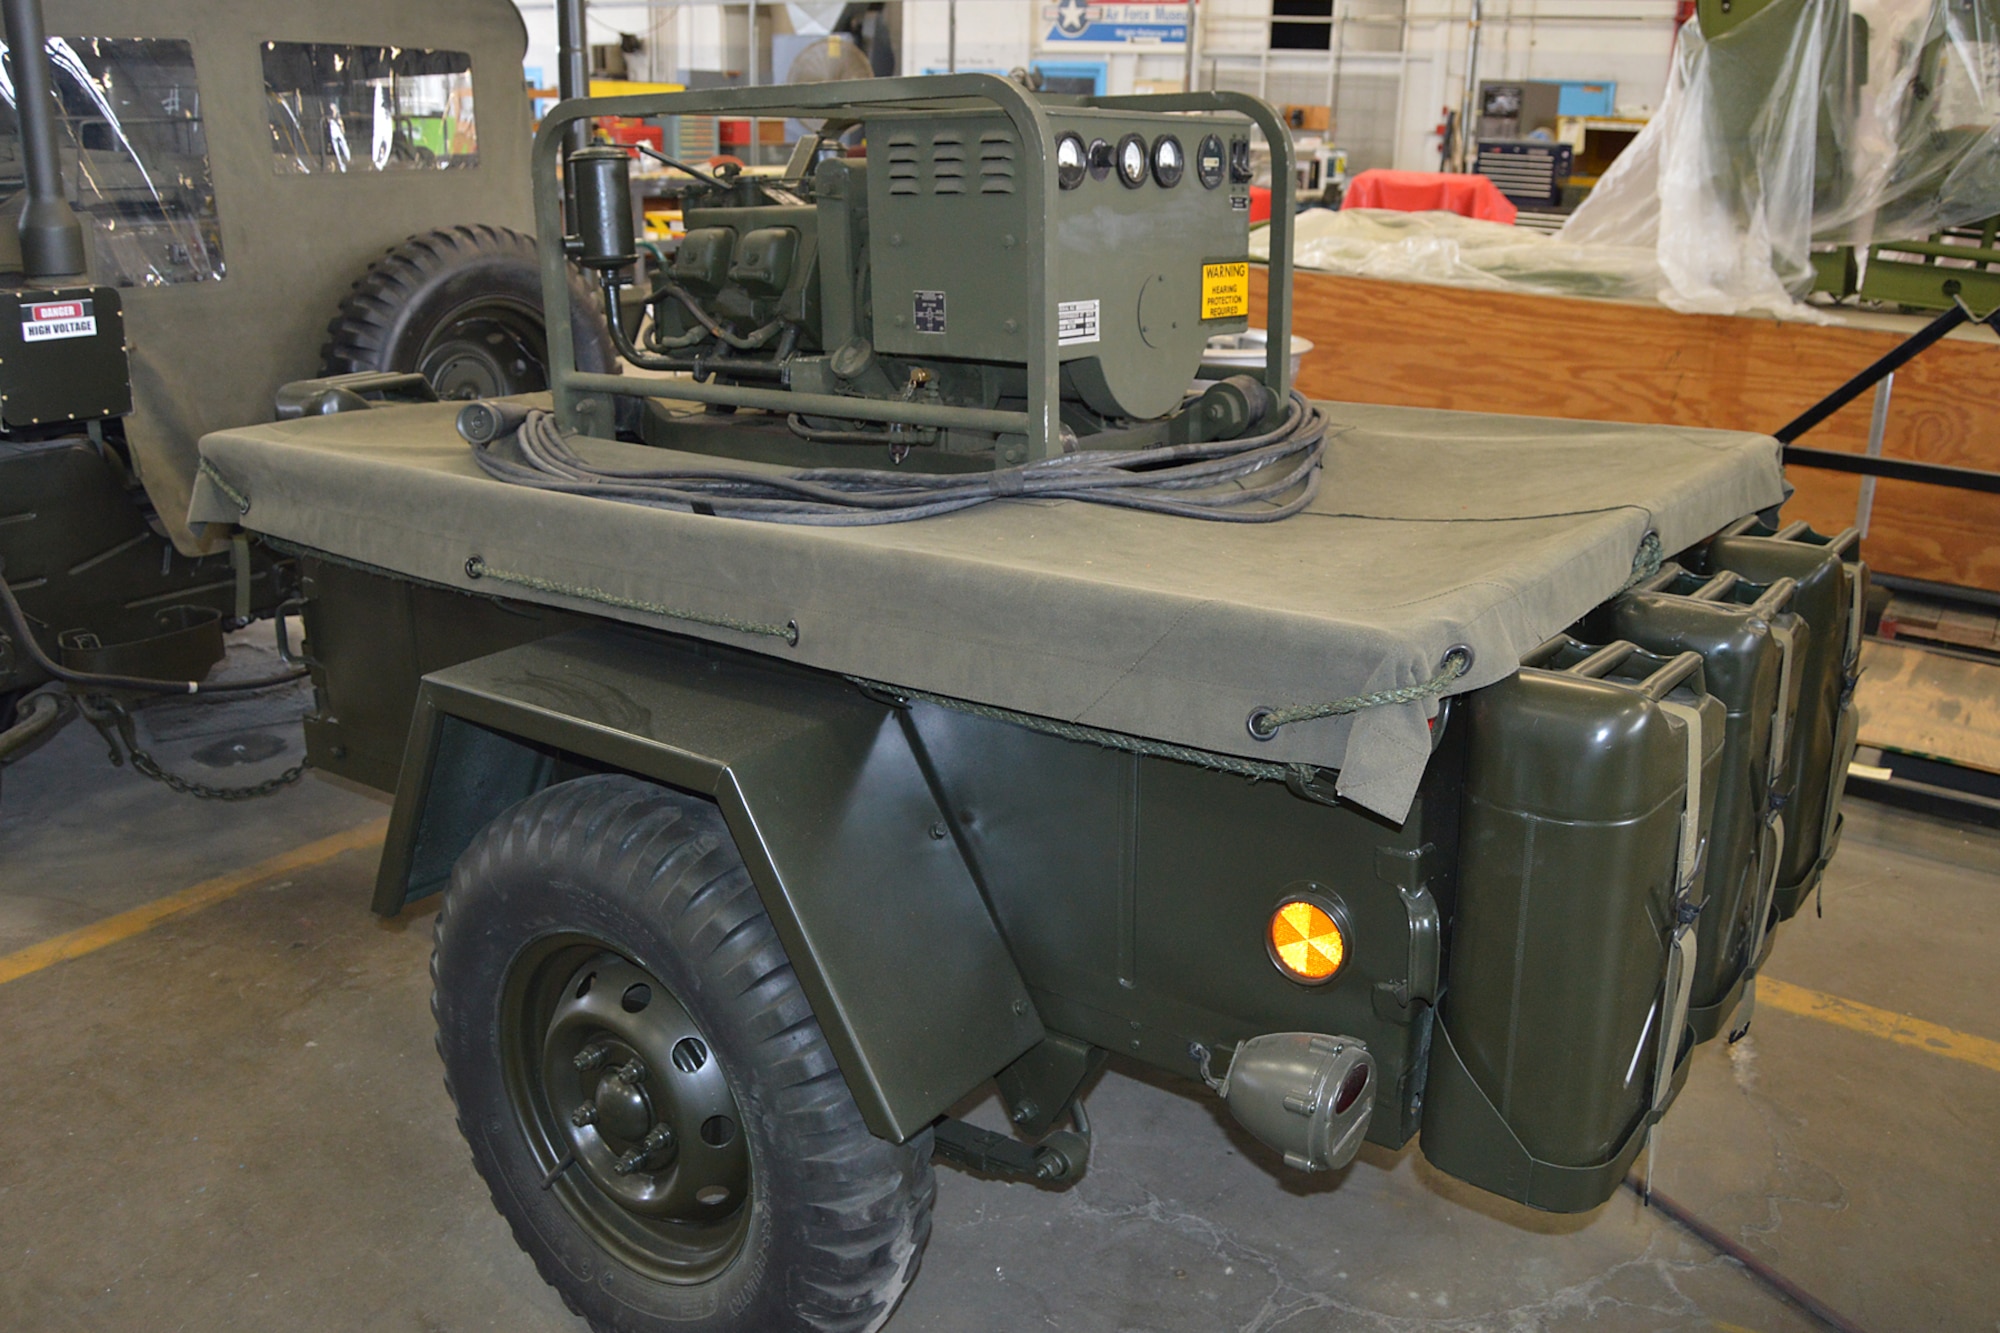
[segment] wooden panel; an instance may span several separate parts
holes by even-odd
[[[1856,692],[1861,744],[1935,759],[2000,774],[2000,665],[1881,641],[1868,641],[1863,648],[1864,672]]]
[[[1295,331],[1318,344],[1301,373],[1300,389],[1317,398],[1573,418],[1774,431],[1895,345],[1899,335],[1872,329],[1807,325],[1768,319],[1684,315],[1656,307],[1387,282],[1304,272],[1295,275]],[[1897,375],[1885,454],[2000,471],[2000,350],[1987,341],[1953,338],[1934,347]],[[1872,564],[1889,573],[2000,591],[2000,497],[1884,480],[1878,486],[1865,553]],[[1859,477],[1795,467],[1787,475],[1799,492],[1785,512],[1828,532],[1854,523]],[[1871,398],[1865,395],[1801,441],[1819,447],[1859,452],[1865,449]],[[1253,323],[1263,321],[1265,271],[1253,268]]]
[[[1983,608],[1964,607],[1908,595],[1900,595],[1892,598],[1881,616],[1878,633],[1883,639],[1904,638],[1928,641],[1995,655],[1996,661],[2000,661],[2000,614]]]

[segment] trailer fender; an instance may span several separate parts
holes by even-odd
[[[871,1132],[901,1143],[1047,1035],[1025,985],[909,743],[901,712],[837,678],[715,646],[607,625],[577,630],[466,662],[424,677],[419,692],[373,906],[386,915],[443,888],[459,855],[487,822],[536,790],[582,773],[616,769],[707,797],[718,804]]]

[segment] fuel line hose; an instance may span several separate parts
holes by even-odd
[[[305,667],[256,679],[205,684],[197,681],[163,679],[81,671],[64,667],[49,657],[40,646],[29,620],[4,577],[4,562],[0,562],[0,631],[10,636],[29,660],[45,674],[65,684],[93,689],[140,693],[182,695],[241,693],[276,687],[303,678],[307,673]]]
[[[590,462],[578,454],[549,411],[529,411],[512,432],[471,444],[476,462],[489,475],[512,484],[629,502],[658,508],[770,522],[818,526],[866,526],[931,517],[1007,498],[1068,499],[1211,521],[1261,524],[1287,518],[1305,509],[1318,494],[1328,424],[1318,408],[1294,390],[1284,420],[1274,429],[1238,439],[1121,450],[1082,450],[1024,465],[981,473],[938,474],[854,468],[821,468],[772,473],[737,467],[616,467]]]

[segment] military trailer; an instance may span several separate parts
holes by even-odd
[[[38,0],[6,4],[10,78],[0,96],[0,196],[14,201],[0,236],[0,274],[19,312],[0,323],[0,565],[29,626],[0,626],[0,763],[46,734],[60,696],[40,695],[35,729],[8,734],[17,703],[59,671],[198,681],[221,655],[223,626],[270,613],[293,593],[288,569],[261,547],[187,525],[199,436],[218,428],[319,409],[310,401],[275,402],[281,385],[317,374],[377,374],[347,392],[391,396],[413,374],[449,398],[543,389],[546,359],[526,157],[525,28],[508,0],[453,0],[416,6],[361,0],[336,5],[202,0],[63,0],[48,31]],[[578,291],[575,344],[586,364],[608,369],[612,355],[587,289]]]
[[[396,794],[373,907],[388,915],[442,890],[433,966],[438,1044],[472,1158],[523,1247],[571,1306],[602,1330],[872,1330],[887,1320],[928,1239],[933,1157],[1057,1187],[1086,1170],[1091,1132],[1080,1098],[1111,1053],[1203,1084],[1294,1170],[1340,1169],[1363,1143],[1420,1146],[1439,1168],[1511,1200],[1563,1213],[1599,1206],[1630,1172],[1703,1041],[1743,1030],[1777,927],[1809,898],[1838,842],[1865,576],[1854,538],[1782,523],[1779,448],[1768,436],[1309,403],[1288,386],[1291,143],[1270,106],[1227,92],[1144,98],[1043,95],[987,75],[563,103],[536,141],[535,184],[552,363],[550,392],[461,405],[330,400],[326,414],[207,436],[192,519],[249,530],[301,561],[316,764]],[[822,119],[780,180],[706,174],[688,196],[686,241],[649,284],[617,378],[579,368],[562,319],[573,264],[616,292],[634,262],[625,154],[578,145],[566,128],[596,116],[689,113]],[[1260,375],[1203,376],[1204,340],[1246,327],[1249,146],[1260,131],[1274,154],[1268,362]],[[996,1081],[1014,1133],[963,1124],[951,1108]]]

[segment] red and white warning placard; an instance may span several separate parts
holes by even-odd
[[[87,298],[57,302],[25,303],[20,306],[22,340],[26,342],[93,336],[97,331],[93,300]]]

